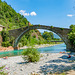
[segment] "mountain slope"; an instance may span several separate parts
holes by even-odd
[[[25,26],[28,26],[28,23],[29,21],[24,16],[16,12],[13,8],[9,5],[5,1],[3,2],[0,0],[0,24],[6,27],[6,30],[16,29],[24,26],[25,27]],[[38,30],[32,30],[23,36],[20,41],[21,46],[23,46],[29,44],[29,43],[34,43],[30,41],[33,40],[35,42],[35,44],[37,44],[43,40],[45,40],[42,38],[41,33]],[[4,43],[3,43],[4,46],[6,44],[7,45],[7,43],[6,42],[8,42],[7,38],[6,41],[3,40]],[[10,40],[8,44],[10,43]],[[36,36],[38,36],[36,37]],[[39,37],[37,38],[37,37]],[[34,35],[33,34],[34,34]],[[33,36],[32,36],[33,35]],[[11,39],[12,40],[12,39]],[[13,42],[13,41],[12,42]]]
[[[7,30],[18,28],[25,26],[29,25],[28,24],[28,21],[24,16],[19,14],[20,13],[16,13],[16,11],[9,5],[4,1],[5,2],[1,2],[1,0],[0,1],[0,24],[1,24],[6,27]]]

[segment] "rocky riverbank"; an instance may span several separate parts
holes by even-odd
[[[31,63],[33,62],[28,62],[23,60],[22,56],[19,56],[9,57],[6,59],[0,58],[0,66],[6,65],[4,71],[8,73],[8,75],[31,75],[31,73],[38,73],[40,75],[46,75],[50,73],[57,73],[55,72],[61,73],[66,71],[73,70],[74,75],[75,73],[74,69],[75,71],[75,54],[70,54],[71,56],[71,58],[67,58],[68,56],[68,54],[66,53],[43,53],[42,52],[41,57],[39,62]]]
[[[0,52],[5,51],[11,51],[15,49],[11,46],[7,47],[4,47],[0,46]],[[56,45],[58,44],[42,44],[40,45],[35,45],[34,48],[39,48],[52,46]],[[24,46],[24,47],[17,48],[20,49],[24,49],[28,48],[28,46]]]
[[[5,51],[13,50],[15,49],[11,46],[7,47],[1,47],[0,45],[0,52]]]
[[[39,45],[35,45],[34,48],[41,48],[53,46],[57,45],[59,44],[41,44]],[[24,47],[20,47],[20,49],[25,49],[29,47],[25,46]],[[30,47],[31,47],[31,46],[30,45]]]

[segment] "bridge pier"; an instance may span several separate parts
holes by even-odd
[[[14,50],[19,50],[19,47],[14,47]]]
[[[75,47],[71,45],[66,45],[66,50],[70,50],[71,52],[75,52]]]

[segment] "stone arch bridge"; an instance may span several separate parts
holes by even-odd
[[[72,46],[71,46],[69,41],[68,38],[68,33],[73,30],[66,28],[62,28],[50,26],[40,25],[34,25],[32,26],[22,27],[22,28],[11,30],[9,31],[9,35],[15,37],[14,46],[15,50],[16,49],[19,41],[24,34],[31,30],[36,29],[44,29],[49,30],[55,33],[63,40],[66,45],[66,49],[73,50]]]

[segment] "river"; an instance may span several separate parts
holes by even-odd
[[[65,48],[66,50],[66,46],[63,42],[63,44],[61,44],[49,47],[39,48],[38,49],[39,52],[42,53],[57,53],[61,52],[66,51]],[[9,56],[14,56],[21,55],[23,50],[14,50],[16,51],[12,51],[0,52],[0,57]]]
[[[59,44],[54,46],[42,48],[38,48],[38,51],[41,53],[58,53],[64,51],[66,51],[66,46],[63,42],[63,44]]]

